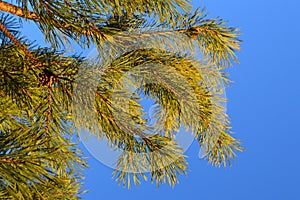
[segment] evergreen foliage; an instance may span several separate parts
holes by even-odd
[[[124,150],[119,158],[113,175],[120,184],[130,187],[132,181],[135,185],[148,178],[157,185],[167,183],[172,186],[178,182],[178,175],[186,173],[187,164],[183,150],[176,142],[176,131],[183,127],[191,131],[197,140],[205,158],[212,164],[218,166],[230,164],[236,155],[235,151],[243,151],[239,141],[232,136],[229,119],[224,106],[224,88],[229,82],[224,69],[236,61],[235,52],[239,47],[238,30],[227,26],[221,18],[213,19],[208,18],[204,10],[198,9],[192,13],[190,3],[185,0],[108,0],[104,1],[92,0],[21,0],[6,2],[0,0],[0,166],[0,199],[78,199],[83,191],[81,170],[88,166],[76,143],[74,130],[86,129],[100,138],[106,138],[110,147]],[[35,23],[43,34],[50,47],[44,47],[31,41],[35,38],[25,38],[19,30],[23,20]],[[66,46],[75,41],[84,49],[94,45],[98,50],[99,56],[92,61],[80,56],[66,54]],[[144,112],[140,102],[141,98],[151,98],[155,101],[154,123],[149,125],[144,117]],[[201,52],[201,59],[194,53],[196,48]]]

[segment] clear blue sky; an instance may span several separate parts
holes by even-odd
[[[90,192],[84,195],[84,199],[89,200],[107,199],[114,200],[126,199],[135,200],[158,200],[165,199],[180,200],[184,199],[223,200],[295,200],[300,199],[299,193],[300,183],[300,144],[300,116],[300,72],[299,55],[300,39],[299,35],[300,29],[299,17],[300,9],[300,1],[294,0],[254,0],[250,1],[232,0],[202,0],[200,1],[192,1],[194,6],[206,7],[212,17],[220,16],[230,21],[230,25],[239,27],[243,33],[241,37],[243,41],[241,50],[238,54],[240,63],[229,70],[234,81],[227,90],[228,104],[228,112],[231,118],[235,136],[241,139],[246,150],[239,154],[233,166],[227,169],[211,167],[206,161],[198,159],[198,147],[195,142],[187,152],[190,172],[185,176],[180,177],[180,183],[172,189],[165,184],[158,188],[148,182],[130,190],[120,187],[111,177],[112,170],[91,157],[89,160],[90,168],[84,172],[85,176],[85,187]]]

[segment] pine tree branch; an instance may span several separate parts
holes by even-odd
[[[10,38],[28,57],[36,63],[38,63],[37,59],[31,53],[25,46],[21,44],[19,40],[15,38],[5,26],[5,25],[0,22],[0,30],[2,30],[2,32]]]
[[[40,19],[40,18],[35,12],[23,9],[19,7],[12,4],[7,3],[0,0],[0,10],[6,12],[10,13],[17,16],[27,19],[32,20],[36,22],[41,22]],[[67,29],[67,30],[80,33],[80,31],[74,29],[68,24],[60,20],[55,19],[53,12],[51,10],[44,0],[40,0],[41,4],[45,7],[47,12],[51,18],[57,22],[57,24],[61,25],[62,27]],[[105,34],[104,34],[92,23],[88,21],[88,24],[92,30],[96,32],[104,39],[106,38]],[[85,33],[89,36],[93,35],[91,33],[87,32]],[[74,9],[70,8],[73,10],[76,10]]]
[[[22,91],[23,93],[31,99],[33,98],[31,93],[25,89],[22,85],[18,84],[16,84]],[[13,77],[7,72],[3,72],[3,74],[5,74],[13,83],[15,81]],[[3,94],[5,94],[4,92]]]
[[[159,149],[156,144],[151,141],[147,136],[142,133],[135,131],[129,127],[129,126],[124,123],[120,121],[116,122],[116,119],[111,117],[104,113],[97,111],[97,114],[99,114],[103,116],[112,122],[117,124],[118,123],[124,127],[133,135],[135,135],[141,138],[146,144],[150,149],[155,150],[159,150]],[[103,96],[97,92],[95,92],[97,96],[100,96],[100,98],[103,98]]]
[[[21,164],[27,162],[21,159],[6,158],[0,158],[0,163],[4,163],[17,164]]]
[[[5,2],[4,2],[1,0],[0,1],[0,10],[6,12],[10,13],[14,15],[16,15],[20,17],[25,18],[36,21],[40,20],[36,13],[32,12],[33,11],[26,10],[12,4]]]
[[[48,138],[49,136],[49,126],[51,118],[51,85],[52,84],[48,85],[47,96],[47,113],[46,122],[46,126],[45,131]]]
[[[100,31],[98,27],[97,27],[91,22],[75,8],[73,8],[71,4],[68,1],[64,0],[65,4],[69,6],[71,10],[72,10],[79,16],[83,19],[84,18],[86,19],[84,19],[91,28],[94,31],[99,34],[102,38],[102,39],[106,39],[105,33],[104,35],[101,31]],[[40,0],[42,1],[44,0]]]
[[[16,15],[20,17],[32,20],[39,22],[39,18],[35,12],[26,10],[11,4],[4,2],[0,0],[0,10]],[[217,35],[216,31],[210,30],[206,27],[196,27],[198,28],[193,28],[179,29],[168,31],[160,31],[152,33],[150,34],[155,34],[160,35],[177,32],[178,33],[185,33],[192,39],[196,39],[198,35],[202,32],[209,33],[213,35]],[[48,14],[63,27],[67,29],[72,29],[69,24],[67,24],[59,20],[55,19],[53,14],[51,10],[48,5],[43,1],[45,0],[40,0],[41,4],[45,7]],[[99,28],[89,21],[87,21],[91,29],[96,32],[104,39],[106,39],[106,35],[99,30]],[[72,10],[77,14],[82,17],[82,16],[76,9],[71,7],[71,6],[68,2],[67,4],[70,8]],[[147,35],[149,35],[149,33],[143,34],[132,34],[131,36],[135,37],[139,36],[141,37]],[[90,37],[91,33],[85,33]],[[76,32],[78,31],[74,30],[72,31]]]
[[[48,14],[52,17],[54,16],[53,13],[49,7],[45,2],[44,0],[39,0],[41,3],[45,8]]]
[[[119,123],[123,126],[130,132],[134,135],[136,135],[142,139],[146,144],[149,149],[154,150],[154,151],[159,150],[159,149],[155,143],[154,143],[146,136],[142,133],[132,130],[130,127],[123,123],[119,121],[118,123]]]
[[[209,27],[205,27],[199,26],[197,27],[193,27],[181,29],[167,30],[156,31],[152,32],[140,33],[136,34],[132,33],[129,35],[132,37],[146,37],[152,35],[150,36],[157,35],[163,35],[177,33],[181,33],[185,34],[192,39],[197,39],[197,36],[201,33],[208,33],[212,35],[218,36],[218,34],[216,31],[212,30],[209,29]]]

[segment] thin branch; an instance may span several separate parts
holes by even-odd
[[[112,122],[118,124],[118,123],[124,127],[130,132],[134,135],[136,135],[142,139],[146,144],[149,148],[153,148],[153,150],[159,150],[159,149],[155,143],[154,143],[146,136],[142,133],[140,133],[131,129],[129,126],[118,120],[118,121],[114,118],[111,117],[104,113],[99,111],[100,110],[97,110],[97,114],[99,114]],[[100,93],[95,93],[98,94]]]
[[[16,15],[20,17],[25,18],[36,21],[40,20],[36,13],[33,12],[28,10],[23,9],[12,4],[7,3],[0,0],[0,10],[6,12]]]
[[[18,84],[16,84],[22,91],[25,95],[27,95],[31,100],[32,98],[32,94],[25,89],[22,85]],[[12,82],[16,83],[14,78],[7,72],[3,72]],[[4,92],[3,94],[5,94]]]
[[[0,158],[0,163],[10,163],[11,164],[13,163],[16,164],[14,163],[19,164],[25,163],[25,161],[21,159],[6,158]]]
[[[24,53],[32,60],[36,63],[40,63],[38,61],[32,53],[31,55],[31,53],[25,46],[21,44],[19,40],[15,38],[5,26],[5,25],[0,22],[0,30],[2,30],[4,34],[8,36]]]
[[[11,4],[4,2],[0,0],[0,10],[16,15],[20,17],[32,20],[33,20],[39,23],[40,19],[36,13],[32,11],[26,10]],[[196,39],[198,35],[202,32],[211,33],[209,34],[217,35],[216,31],[211,30],[207,27],[200,27],[202,26],[195,28],[193,27],[185,29],[179,29],[168,31],[160,31],[150,33],[152,34],[157,34],[157,35],[177,32],[178,33],[184,33],[188,35],[191,39]],[[43,0],[39,0],[45,7],[48,14],[64,28],[68,29],[69,31],[78,32],[77,30],[73,30],[69,23],[68,24],[59,20],[55,19],[51,10],[48,6]],[[89,20],[85,19],[92,30],[98,33],[103,39],[107,38],[105,34],[100,31],[98,27],[97,27],[92,23]],[[84,17],[78,11],[69,4],[67,4],[70,8],[72,10],[78,15],[82,17]],[[132,34],[133,37],[149,35],[149,33],[142,33],[140,34]],[[87,32],[85,33],[87,36],[91,36],[91,33]]]
[[[40,166],[40,165],[39,161],[35,162],[31,160],[26,160],[17,158],[7,157],[9,158],[5,157],[7,158],[3,157],[5,158],[0,158],[0,163],[6,163],[19,165],[19,166],[25,163],[29,163],[33,165]]]
[[[47,110],[46,126],[45,130],[46,132],[47,138],[49,135],[49,127],[51,116],[51,86],[52,85],[48,86],[48,92],[47,90],[48,95]]]
[[[154,71],[150,68],[149,69],[155,76],[159,80],[160,80],[163,85],[167,87],[167,89],[168,89],[175,94],[177,98],[181,100],[183,104],[186,104],[192,108],[194,106],[192,105],[191,105],[190,101],[187,101],[183,96],[176,92],[176,89],[175,89],[161,78],[159,74]],[[197,115],[204,121],[208,128],[209,124],[210,123],[206,121],[204,117],[200,114],[199,115],[199,111],[192,109],[191,110],[192,112]]]
[[[36,22],[41,22],[40,19],[40,18],[35,12],[23,9],[23,8],[4,2],[1,0],[0,1],[0,10],[6,12],[10,13],[17,16],[27,19],[32,20]],[[80,31],[73,29],[70,24],[64,22],[60,20],[56,19],[48,5],[42,0],[40,0],[41,4],[45,7],[47,12],[52,19],[54,20],[64,28],[65,28],[70,31],[75,32],[79,32],[80,34]],[[104,39],[106,38],[105,34],[100,31],[98,27],[97,27],[89,21],[88,22],[89,27],[96,32]],[[87,36],[91,36],[91,33],[87,32],[86,34]],[[70,8],[73,10],[75,10],[71,8],[73,7]]]
[[[44,0],[39,0],[41,3],[45,8],[47,13],[52,17],[53,17],[53,13],[49,7],[45,2]]]
[[[84,18],[85,18],[84,20],[86,21],[91,28],[93,30],[99,34],[102,38],[102,39],[106,39],[105,33],[104,35],[101,31],[100,31],[98,27],[97,27],[91,22],[86,18],[87,17],[83,15],[79,12],[78,11],[77,9],[72,7],[72,5],[65,0],[64,2],[69,6],[71,10],[72,10],[79,16],[83,19]]]

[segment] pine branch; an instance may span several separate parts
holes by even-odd
[[[35,21],[38,21],[39,19],[39,17],[34,12],[27,10],[24,9],[9,3],[5,2],[4,2],[1,0],[0,1],[0,10],[6,12],[10,13],[17,16],[28,19]]]
[[[191,14],[182,8],[187,1],[183,0],[144,0],[140,6],[140,0],[109,0],[105,1],[91,0],[76,1],[40,0],[30,0],[18,1],[13,5],[0,0],[0,10],[32,21],[37,24],[52,47],[59,47],[64,39],[71,39],[82,45],[95,44],[100,52],[98,65],[81,62],[83,57],[67,57],[55,50],[33,48],[26,40],[19,37],[18,24],[11,15],[0,15],[0,42],[2,41],[0,53],[0,110],[1,114],[0,123],[0,180],[6,180],[0,187],[0,199],[3,194],[16,199],[38,199],[42,197],[46,199],[74,199],[79,192],[80,185],[77,181],[77,168],[83,167],[84,163],[72,141],[72,131],[69,126],[86,128],[100,137],[106,137],[109,144],[124,150],[124,154],[119,157],[114,175],[118,181],[130,185],[131,177],[136,185],[141,177],[145,179],[144,171],[149,171],[152,182],[161,183],[168,183],[172,186],[177,182],[179,174],[185,174],[186,164],[182,150],[172,136],[182,126],[190,130],[195,135],[209,162],[217,166],[231,162],[235,155],[236,150],[241,151],[240,142],[231,136],[228,117],[224,112],[221,95],[223,91],[218,89],[228,82],[216,64],[228,62],[235,58],[234,51],[239,49],[238,30],[225,26],[221,18],[205,20],[202,11]],[[149,125],[144,117],[143,107],[140,102],[141,96],[152,98],[161,110],[155,112],[158,122]],[[193,59],[192,52],[196,46],[213,65],[207,65]],[[186,15],[179,13],[177,8],[184,10]],[[154,68],[141,67],[151,63]],[[13,159],[25,161],[19,165]],[[79,80],[81,71],[84,80]],[[76,108],[77,99],[80,105]],[[149,17],[153,19],[150,24]]]
[[[48,86],[47,93],[47,113],[46,122],[46,126],[45,131],[48,138],[49,136],[49,125],[51,118],[51,99],[52,101],[51,94],[51,85],[53,84],[49,84]]]
[[[5,26],[4,24],[0,22],[0,31],[1,29],[4,34],[5,34],[19,47],[25,54],[26,55],[35,63],[39,63],[33,54],[23,45],[21,43],[18,39],[15,38]]]
[[[41,21],[41,16],[38,16],[35,12],[23,9],[23,8],[4,2],[0,0],[0,10],[4,11],[23,18],[35,21],[36,22],[43,23],[43,21]],[[56,17],[44,0],[39,0],[44,7],[45,7],[47,12],[51,18],[56,23],[52,24],[60,27],[64,28],[72,32],[76,32],[82,34],[87,34],[85,35],[90,36],[94,35],[90,32],[85,30],[78,31],[77,29],[71,28],[73,27],[69,24],[57,19]],[[99,28],[97,28],[94,24],[87,20],[87,24],[92,28],[90,29],[94,31],[97,33],[104,39],[106,38],[105,34],[102,33]],[[77,9],[72,8],[70,4],[67,5],[69,5],[71,10],[76,11],[78,15],[81,15],[75,10]]]
[[[21,84],[17,84],[20,89],[21,89],[23,93],[29,97],[31,100],[32,98],[32,94],[24,88]],[[13,82],[14,82],[14,78],[10,75],[10,73],[5,72],[1,72],[7,76],[5,77],[7,77]],[[0,25],[1,27],[1,23]]]
[[[26,162],[27,161],[25,161],[21,159],[7,158],[0,158],[0,163],[7,163],[19,165]]]
[[[14,15],[41,23],[40,18],[35,12],[23,9],[23,8],[4,2],[0,0],[0,10],[5,11],[3,12],[8,12]],[[41,0],[40,1],[45,7],[48,14],[50,15],[52,19],[58,22],[58,24],[62,25],[62,27],[70,29],[70,25],[56,19],[55,19],[54,15],[51,10],[45,2],[46,1]],[[180,33],[185,33],[189,30],[187,29],[177,29],[179,30],[169,31],[160,31],[152,34],[162,35],[166,35],[165,34],[177,32]],[[105,39],[107,36],[104,34],[95,26],[89,21],[87,21],[91,28],[93,30],[98,33]],[[82,17],[81,15],[76,9],[71,7],[70,4],[66,4],[69,5],[71,10],[75,11],[78,15]],[[133,34],[132,37],[138,37],[136,36],[142,37],[146,35],[147,34]],[[91,32],[88,32],[87,35],[91,37]],[[28,15],[25,13],[29,13]]]

